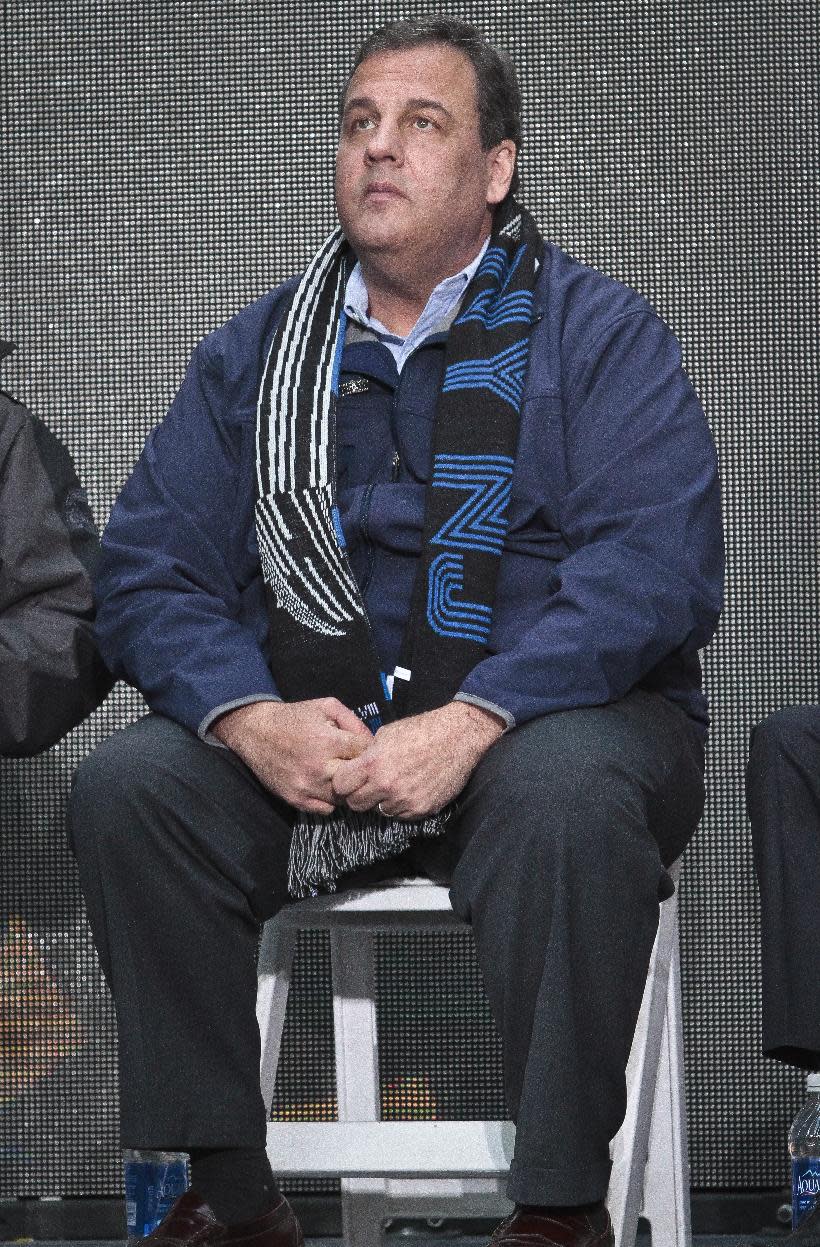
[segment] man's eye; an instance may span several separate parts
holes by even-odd
[[[366,129],[373,124],[371,118],[367,117],[358,117],[351,120],[351,129],[355,131],[360,131]]]
[[[429,130],[434,128],[435,124],[431,119],[424,117],[418,117],[414,119],[414,124],[417,129],[424,130]]]

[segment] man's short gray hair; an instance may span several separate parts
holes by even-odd
[[[508,54],[490,44],[476,27],[461,19],[445,15],[430,15],[422,17],[388,22],[366,38],[358,48],[353,67],[340,95],[340,111],[354,70],[369,57],[379,53],[399,51],[431,44],[442,44],[460,50],[470,61],[476,74],[480,138],[483,151],[487,151],[505,139],[511,139],[520,153],[522,133],[520,88],[512,61]],[[518,184],[517,163],[509,192],[516,191]]]

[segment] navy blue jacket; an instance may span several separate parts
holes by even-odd
[[[707,721],[698,654],[714,633],[722,600],[723,549],[716,456],[705,418],[681,364],[677,340],[639,295],[549,246],[539,282],[507,532],[489,649],[461,687],[464,698],[499,708],[511,726],[554,711],[611,702],[637,686],[658,691],[681,705],[704,731]],[[151,435],[116,504],[104,536],[98,584],[98,639],[110,669],[139,688],[152,708],[203,734],[216,714],[232,705],[277,694],[266,659],[270,639],[254,527],[256,406],[262,370],[272,335],[293,289],[291,281],[250,306],[199,344],[167,417]],[[350,559],[364,596],[384,670],[391,672],[398,658],[419,548],[435,406],[442,375],[445,334],[429,337],[406,361],[400,378],[387,347],[375,341],[347,342],[341,379],[364,378],[339,400],[337,421],[338,501]]]

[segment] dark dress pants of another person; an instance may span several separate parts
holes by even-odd
[[[679,856],[698,823],[703,803],[703,751],[697,734],[683,711],[656,693],[635,691],[616,704],[553,714],[503,735],[480,762],[463,793],[444,842],[429,842],[388,868],[396,874],[417,873],[422,857],[433,877],[451,873],[453,909],[471,923],[488,999],[503,1042],[505,1093],[518,1133],[507,1193],[521,1203],[576,1204],[604,1197],[609,1177],[608,1145],[625,1112],[625,1070],[663,898],[672,890],[664,868]],[[97,948],[115,1000],[119,1026],[122,1140],[125,1146],[166,1148],[263,1146],[266,1126],[258,1081],[259,1037],[255,1016],[255,959],[259,924],[288,902],[285,879],[292,810],[267,792],[232,752],[213,747],[167,719],[151,715],[108,738],[79,768],[70,809],[72,838]]]
[[[787,706],[768,717],[753,730],[747,776],[747,798],[761,902],[761,934],[763,981],[763,1050],[767,1055],[809,1070],[820,1070],[820,991],[816,971],[816,949],[820,928],[820,706]]]

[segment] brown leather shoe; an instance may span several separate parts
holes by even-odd
[[[608,1212],[604,1210],[598,1218],[592,1219],[584,1213],[540,1214],[516,1210],[499,1224],[490,1240],[491,1247],[581,1247],[614,1247],[614,1232]]]
[[[210,1247],[214,1245],[229,1247],[303,1247],[303,1236],[301,1228],[286,1198],[282,1196],[272,1210],[262,1216],[229,1228],[217,1220],[209,1205],[190,1189],[176,1201],[159,1226],[146,1238],[128,1240],[133,1243],[149,1243],[157,1247]]]

